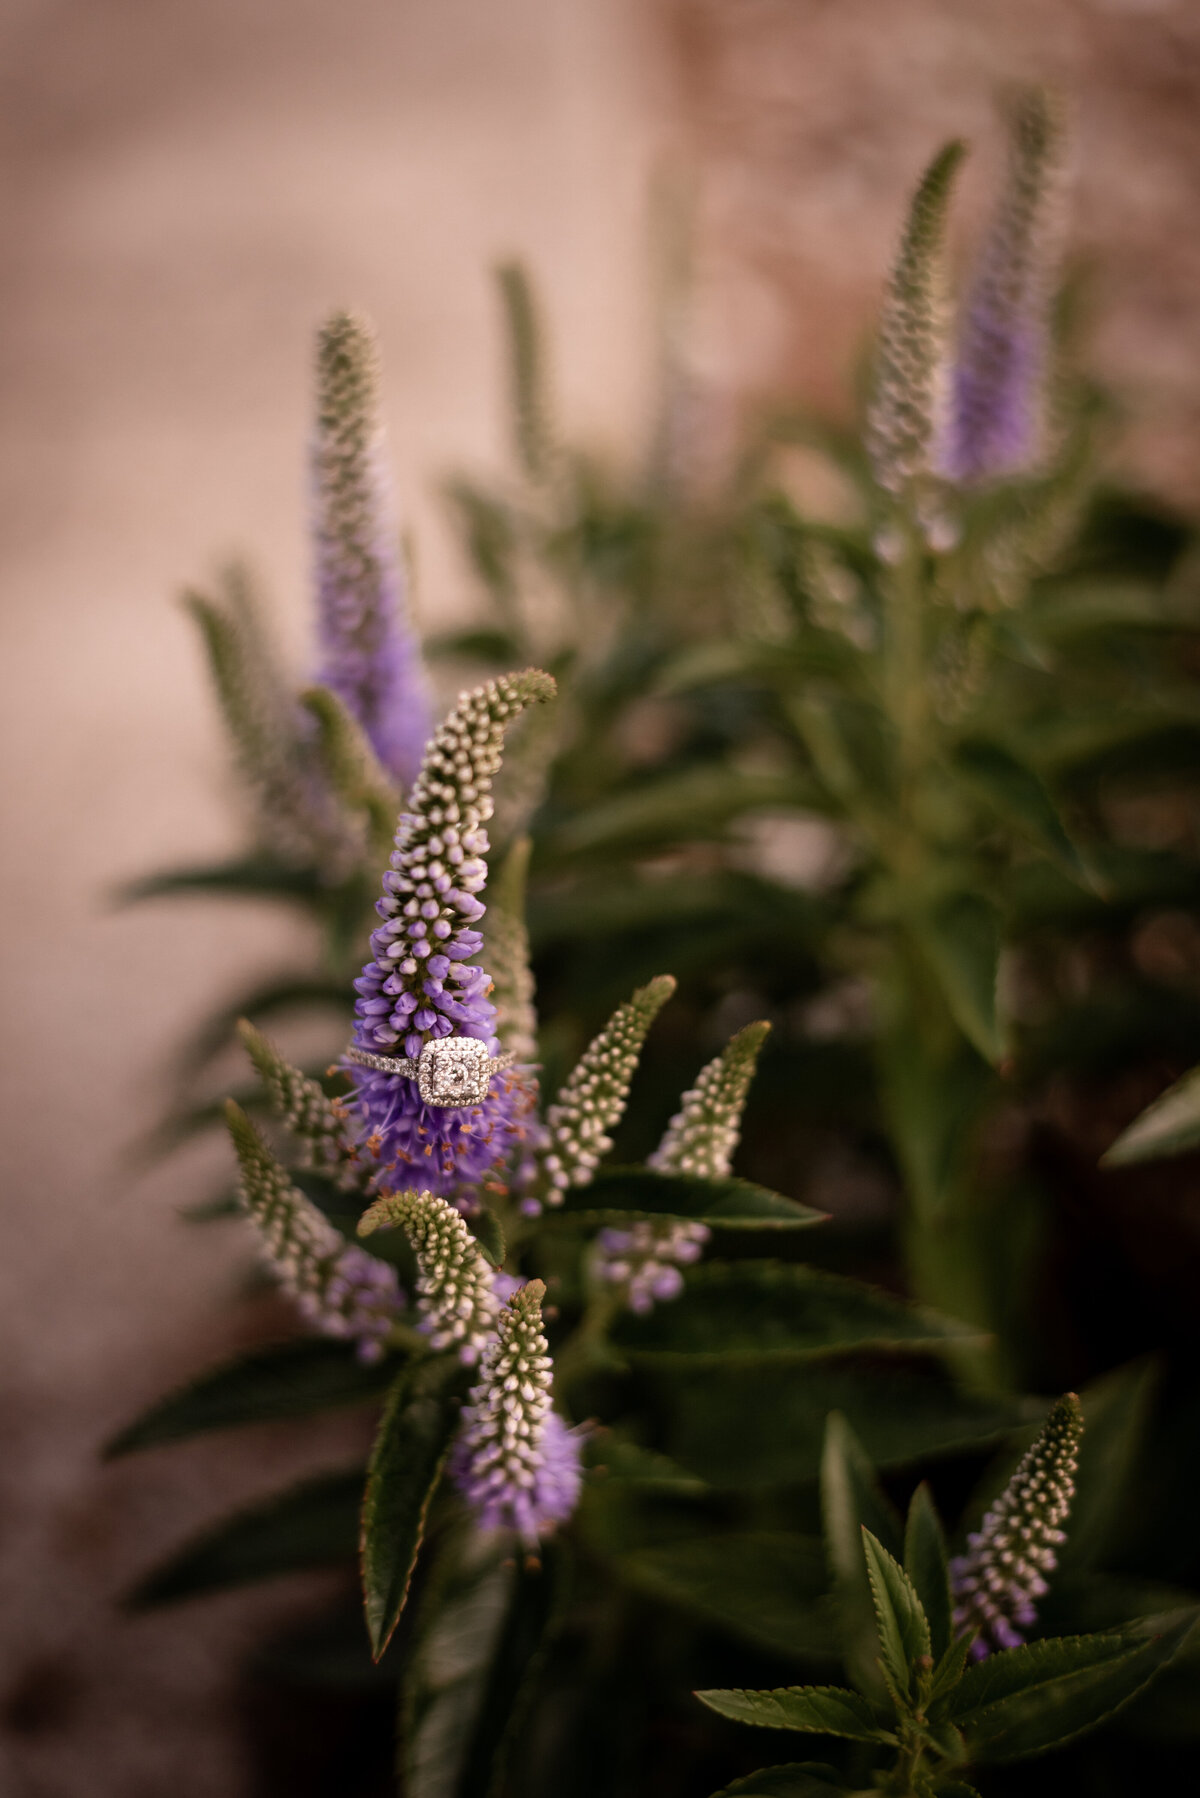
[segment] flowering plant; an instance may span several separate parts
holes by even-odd
[[[1194,864],[1132,851],[1107,827],[1105,769],[1155,770],[1154,745],[1197,741],[1193,697],[1160,651],[1196,635],[1173,586],[1183,533],[1127,508],[1121,545],[1092,503],[1083,431],[1050,377],[1060,118],[1045,96],[1025,96],[1014,115],[1011,171],[955,332],[945,303],[945,223],[960,147],[940,152],[919,185],[884,302],[861,442],[809,424],[772,425],[725,491],[701,501],[661,445],[633,492],[619,493],[552,428],[528,284],[505,270],[521,478],[515,493],[460,480],[452,493],[496,626],[417,646],[388,506],[370,327],[340,314],[320,333],[313,494],[320,683],[296,697],[278,667],[244,576],[193,602],[252,803],[254,848],[230,864],[157,877],[140,891],[224,890],[305,904],[324,927],[322,967],[244,995],[205,1026],[199,1064],[237,1027],[257,1078],[225,1108],[240,1178],[204,1215],[243,1214],[306,1332],[257,1347],[166,1399],[113,1444],[115,1452],[334,1405],[382,1405],[367,1465],[322,1475],[219,1524],[144,1579],[135,1601],[156,1604],[261,1575],[358,1557],[362,1592],[337,1677],[399,1684],[401,1785],[412,1796],[609,1791],[812,1798],[840,1789],[963,1795],[968,1771],[1004,1792],[1003,1765],[1077,1738],[1122,1708],[1177,1729],[1194,1687],[1194,1566],[1158,1558],[1138,1532],[1140,1443],[1170,1453],[1150,1374],[1102,1352],[999,1486],[986,1457],[1041,1416],[1058,1367],[1023,1303],[1042,1265],[1032,1167],[1040,1091],[1089,1069],[1063,967],[1083,940],[1123,943],[1147,904],[1200,905]],[[773,484],[773,459],[801,434],[829,449],[851,492],[849,522],[810,521]],[[830,1221],[850,1182],[813,1176],[831,1141],[896,1202],[894,1232]],[[762,819],[818,821],[826,864],[806,885],[760,856]],[[828,1734],[838,1760],[746,1771],[758,1755],[730,1721]],[[295,1068],[275,1041],[297,1007],[318,1003],[339,1025],[332,1064]],[[893,1500],[928,1467],[947,1515],[982,1471],[962,1552],[949,1556],[929,1487],[917,1484],[902,1527]],[[468,661],[480,675],[434,729],[426,662]],[[314,1686],[332,1661],[328,1634],[285,1651]],[[1136,1069],[1143,1042],[1121,1014],[1116,1065]],[[1137,582],[1096,598],[1096,559],[1126,578]],[[855,1688],[768,1684],[799,1669]]]

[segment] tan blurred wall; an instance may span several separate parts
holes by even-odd
[[[121,1624],[110,1606],[123,1581],[223,1504],[270,1489],[288,1472],[349,1453],[356,1425],[274,1430],[96,1471],[95,1446],[130,1411],[254,1328],[233,1290],[242,1250],[231,1231],[185,1232],[174,1210],[212,1184],[216,1148],[135,1175],[120,1157],[160,1105],[173,1046],[206,1003],[305,947],[275,915],[189,902],[115,913],[104,898],[127,875],[231,846],[218,740],[195,653],[171,595],[229,549],[250,549],[269,578],[298,667],[306,644],[302,487],[311,328],[326,307],[350,300],[375,314],[385,343],[387,405],[402,505],[418,532],[424,617],[433,625],[464,614],[471,598],[433,500],[432,479],[449,466],[501,457],[498,343],[486,272],[494,257],[518,249],[540,273],[559,342],[559,386],[572,428],[626,446],[644,429],[650,359],[644,276],[647,177],[664,144],[696,170],[699,284],[689,359],[722,413],[748,394],[785,390],[837,404],[916,171],[938,138],[965,131],[981,149],[963,192],[968,222],[995,167],[994,87],[1012,76],[1056,77],[1076,94],[1080,139],[1076,239],[1095,265],[1094,361],[1125,390],[1135,419],[1121,453],[1166,492],[1193,495],[1200,420],[1199,7],[1180,0],[643,0],[205,0],[9,0],[0,17],[0,179],[6,224],[0,268],[0,596],[5,644],[3,898],[5,1197],[2,1257],[0,1722],[4,1793],[238,1798],[251,1789],[223,1699],[233,1655],[265,1612],[293,1599],[227,1597],[173,1616]]]

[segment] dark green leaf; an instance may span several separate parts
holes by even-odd
[[[941,1524],[927,1482],[922,1482],[917,1488],[910,1503],[905,1533],[904,1566],[919,1597],[929,1624],[932,1652],[936,1660],[940,1658],[950,1645],[952,1608],[946,1548]]]
[[[960,742],[954,753],[953,765],[960,776],[1003,818],[1025,833],[1076,878],[1083,872],[1079,854],[1066,832],[1052,797],[1038,776],[998,743],[981,739],[970,739]]]
[[[1106,1635],[1048,1639],[992,1656],[967,1671],[951,1698],[952,1717],[964,1736],[971,1761],[998,1764],[1040,1753],[1096,1726],[1143,1689],[1180,1648],[1195,1624],[1197,1611],[1190,1610]]]
[[[862,1540],[884,1663],[894,1691],[909,1698],[915,1693],[918,1661],[932,1659],[929,1625],[912,1582],[897,1561],[885,1551],[870,1530],[863,1527]]]
[[[311,1479],[277,1496],[240,1511],[201,1534],[143,1579],[127,1598],[129,1608],[143,1609],[301,1569],[353,1559],[364,1472],[358,1468]]]
[[[363,1500],[360,1549],[367,1625],[375,1660],[381,1658],[400,1618],[423,1533],[427,1511],[458,1421],[460,1399],[467,1383],[466,1371],[454,1356],[431,1358],[406,1367],[396,1380],[382,1418],[371,1457]]]
[[[800,1265],[740,1260],[733,1263],[712,1262],[690,1273],[681,1297],[642,1316],[623,1312],[612,1333],[612,1340],[623,1352],[641,1355],[696,1357],[725,1361],[780,1356],[806,1360],[860,1350],[935,1350],[973,1338],[973,1333],[956,1323],[907,1305],[904,1301],[853,1280]]]
[[[142,878],[123,887],[117,896],[120,902],[131,903],[158,897],[198,893],[304,901],[320,898],[326,889],[316,869],[295,868],[263,856],[249,856],[223,863],[205,864],[168,870]]]
[[[834,1411],[828,1418],[820,1470],[822,1519],[847,1671],[863,1691],[882,1702],[886,1694],[878,1663],[879,1646],[871,1587],[863,1547],[864,1527],[878,1540],[900,1547],[900,1521],[878,1484],[872,1463],[843,1415]]]
[[[833,1794],[845,1792],[846,1788],[832,1768],[811,1762],[807,1763],[791,1763],[762,1769],[735,1781],[711,1798],[832,1798]]]
[[[726,1717],[760,1727],[777,1728],[837,1736],[858,1741],[885,1742],[895,1739],[876,1724],[871,1708],[859,1694],[839,1687],[784,1687],[765,1691],[721,1690],[698,1691],[695,1696],[709,1708]]]
[[[822,1545],[817,1538],[769,1533],[729,1534],[679,1542],[621,1557],[621,1572],[631,1583],[707,1619],[753,1643],[791,1658],[836,1660],[835,1620],[824,1596],[828,1577]]]
[[[561,1207],[548,1216],[546,1222],[559,1215],[590,1224],[616,1223],[622,1219],[699,1219],[716,1228],[756,1229],[794,1229],[827,1221],[825,1214],[763,1187],[734,1177],[712,1180],[694,1176],[660,1174],[638,1166],[601,1169],[587,1187],[569,1190]]]
[[[1131,1480],[1136,1473],[1149,1413],[1158,1383],[1158,1367],[1144,1359],[1117,1370],[1086,1388],[1081,1395],[1085,1427],[1080,1449],[1076,1489],[1067,1526],[1067,1541],[1059,1551],[1059,1565],[1064,1571],[1098,1567],[1112,1547],[1129,1500]]]
[[[915,921],[912,929],[926,961],[936,977],[949,1010],[959,1028],[984,1058],[993,1064],[1003,1059],[1007,1051],[1005,1033],[996,1008],[996,983],[1001,941],[999,912],[988,901],[972,893],[960,893],[941,902]]]
[[[541,852],[549,859],[598,853],[609,854],[686,839],[705,839],[723,835],[730,821],[756,809],[792,806],[810,801],[812,795],[797,775],[745,773],[724,764],[702,765],[662,775],[577,813],[553,833]]]
[[[1181,1154],[1200,1146],[1200,1067],[1191,1070],[1170,1087],[1121,1133],[1102,1158],[1102,1165],[1117,1166]]]
[[[396,1375],[394,1358],[366,1366],[358,1360],[352,1345],[316,1338],[258,1347],[215,1368],[161,1400],[109,1442],[103,1451],[106,1459],[218,1429],[309,1414],[332,1407],[365,1402],[382,1392]]]

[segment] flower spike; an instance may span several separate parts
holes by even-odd
[[[529,937],[524,920],[525,886],[532,841],[522,836],[512,845],[492,883],[487,922],[484,930],[485,950],[493,980],[492,1000],[496,1014],[495,1032],[504,1051],[515,1054],[519,1064],[533,1062],[537,1052],[537,1018],[534,1003],[534,981],[530,963]]]
[[[359,1357],[366,1362],[378,1359],[404,1302],[393,1268],[345,1240],[292,1182],[241,1108],[229,1100],[225,1114],[240,1166],[240,1196],[242,1205],[259,1232],[268,1266],[295,1299],[308,1324],[332,1337],[357,1339]]]
[[[1019,472],[1035,463],[1040,446],[1052,263],[1058,208],[1055,203],[1064,134],[1060,108],[1043,89],[1026,93],[1013,111],[1009,176],[982,250],[963,321],[953,370],[946,428],[938,456],[939,472],[964,485]]]
[[[305,1165],[345,1179],[351,1178],[356,1159],[354,1147],[347,1134],[344,1112],[327,1096],[318,1083],[287,1062],[275,1045],[246,1019],[238,1020],[237,1033],[263,1082],[272,1105],[278,1116],[302,1145]]]
[[[946,216],[954,176],[965,152],[962,143],[952,141],[939,152],[925,173],[915,195],[885,300],[879,327],[874,386],[867,422],[867,448],[879,485],[895,494],[926,470],[937,415],[945,330],[942,263]]]
[[[547,1203],[560,1203],[567,1187],[588,1185],[601,1157],[613,1147],[608,1133],[622,1117],[645,1037],[659,1011],[673,993],[677,984],[671,975],[657,977],[619,1007],[586,1050],[547,1112],[548,1141],[539,1159],[549,1184]]]
[[[580,1439],[551,1408],[551,1362],[540,1316],[545,1285],[536,1279],[518,1289],[499,1313],[496,1332],[484,1350],[478,1384],[473,1388],[448,1465],[451,1477],[472,1509],[480,1529],[515,1529],[529,1549],[536,1549],[538,1538],[571,1515],[578,1500],[581,1484]]]
[[[316,428],[313,456],[314,539],[321,656],[319,683],[332,689],[362,726],[382,765],[405,787],[414,779],[432,722],[431,696],[411,624],[386,466],[384,435],[379,415],[379,357],[373,328],[363,317],[340,311],[328,320],[318,335]]]
[[[354,1047],[372,1054],[417,1059],[425,1045],[454,1034],[483,1041],[492,1055],[499,1048],[488,974],[470,963],[484,942],[474,926],[485,912],[479,894],[486,882],[491,781],[500,764],[505,726],[527,706],[554,695],[552,677],[533,669],[499,678],[464,694],[429,744],[406,811],[402,812],[378,910],[382,921],[371,937],[371,957],[356,985]],[[375,1068],[350,1065],[365,1146],[381,1167],[380,1183],[392,1191],[412,1187],[445,1193],[476,1185],[504,1162],[524,1130],[533,1095],[517,1074],[494,1075],[483,1101],[457,1110],[423,1103],[414,1080]]]
[[[691,1174],[713,1179],[728,1177],[740,1136],[740,1122],[759,1053],[771,1026],[767,1021],[749,1024],[734,1035],[723,1051],[702,1070],[694,1086],[683,1096],[679,1112],[673,1117],[663,1138],[646,1165],[662,1173]]]
[[[980,1530],[968,1536],[968,1552],[950,1563],[957,1629],[980,1632],[971,1652],[979,1660],[994,1650],[1018,1647],[1025,1638],[1020,1632],[1036,1623],[1035,1601],[1047,1592],[1046,1576],[1057,1564],[1056,1548],[1066,1539],[1063,1527],[1073,1495],[1084,1418],[1077,1396],[1069,1393],[1056,1403],[1037,1439],[1023,1457],[1003,1492],[985,1516]]]
[[[493,1289],[493,1275],[459,1212],[437,1194],[412,1191],[384,1195],[370,1206],[358,1223],[359,1236],[368,1236],[381,1227],[402,1226],[414,1248],[418,1268],[417,1299],[421,1330],[429,1336],[432,1346],[439,1351],[457,1345],[462,1362],[473,1365],[494,1327],[498,1306]]]

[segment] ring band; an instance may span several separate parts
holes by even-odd
[[[343,1059],[363,1067],[416,1079],[419,1073],[419,1059],[403,1057],[391,1057],[358,1048],[352,1045],[345,1050]],[[508,1052],[496,1057],[488,1057],[490,1072],[499,1072],[515,1064],[517,1057],[516,1052]],[[471,1039],[439,1039],[443,1041]]]
[[[426,1042],[418,1058],[386,1056],[352,1045],[344,1052],[344,1060],[356,1066],[416,1080],[420,1097],[425,1104],[445,1109],[460,1109],[477,1105],[486,1100],[492,1075],[511,1067],[518,1059],[515,1051],[491,1057],[484,1043],[477,1039],[452,1035]]]

